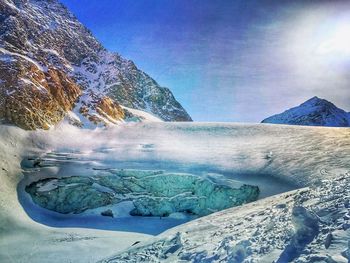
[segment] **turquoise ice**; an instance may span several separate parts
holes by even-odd
[[[200,177],[192,174],[178,173],[169,173],[162,171],[124,170],[116,170],[110,169],[110,175],[78,176],[43,179],[33,183],[26,187],[26,191],[30,194],[34,202],[44,208],[61,213],[80,213],[86,210],[119,203],[125,201],[132,201],[134,206],[130,214],[136,216],[167,216],[173,213],[182,212],[202,216],[221,210],[240,205],[249,202],[257,200],[259,195],[259,187],[243,184],[238,187],[223,185],[214,182],[208,178]]]

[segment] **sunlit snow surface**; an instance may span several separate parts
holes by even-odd
[[[98,174],[105,169],[140,169],[187,173],[209,178],[220,184],[245,184],[258,185],[261,191],[260,201],[229,210],[225,210],[172,229],[147,243],[137,245],[129,252],[111,258],[111,262],[137,261],[154,262],[163,261],[174,262],[181,260],[196,262],[228,261],[239,262],[271,262],[280,258],[284,263],[283,252],[288,260],[301,255],[309,243],[316,242],[306,255],[322,254],[322,260],[328,257],[346,263],[348,233],[347,226],[350,216],[344,203],[348,197],[347,179],[350,168],[350,133],[349,129],[262,125],[230,124],[158,123],[140,124],[127,124],[106,130],[81,130],[64,126],[48,132],[37,132],[33,134],[33,140],[40,142],[44,151],[34,152],[27,157],[42,155],[48,167],[27,168],[31,166],[24,160],[22,164],[26,172],[26,177],[18,187],[20,200],[29,215],[36,221],[53,226],[69,226],[108,229],[157,234],[169,228],[191,219],[177,216],[167,218],[125,217],[125,221],[114,221],[121,219],[102,217],[99,210],[82,215],[71,216],[55,214],[32,204],[28,195],[23,191],[23,187],[31,182],[47,177],[82,175],[83,170],[88,174]],[[310,238],[290,246],[290,251],[284,252],[292,240],[299,240],[298,229],[310,229]],[[331,232],[338,245],[330,241],[329,250],[324,250],[327,236]],[[314,189],[300,191],[268,197],[295,189],[310,186]],[[312,221],[323,216],[322,222],[304,226],[304,221]],[[327,211],[336,205],[340,208],[333,213]],[[318,262],[308,260],[305,256],[302,262]],[[128,211],[125,207],[118,211]],[[334,213],[338,215],[336,219],[332,217]],[[336,194],[331,187],[338,189]],[[346,178],[333,181],[342,176]],[[52,163],[48,160],[51,154]]]
[[[23,160],[22,165],[28,175],[18,186],[20,200],[29,215],[38,222],[57,227],[82,227],[139,232],[150,234],[158,234],[171,227],[188,221],[199,215],[209,214],[208,209],[214,212],[229,207],[228,200],[231,196],[222,197],[222,202],[215,194],[210,193],[210,184],[204,187],[208,192],[201,191],[194,196],[184,197],[180,203],[191,202],[188,206],[181,204],[194,214],[178,214],[174,210],[172,214],[166,209],[157,208],[171,216],[158,218],[163,213],[152,211],[157,217],[131,217],[128,211],[133,210],[133,206],[128,202],[113,204],[106,199],[109,194],[103,193],[106,197],[88,199],[94,200],[94,205],[90,200],[90,206],[98,209],[89,209],[80,214],[61,214],[38,207],[23,189],[31,183],[47,178],[83,176],[95,179],[101,175],[105,178],[112,175],[114,169],[132,169],[133,175],[142,174],[141,168],[147,171],[161,170],[165,173],[172,173],[165,176],[174,176],[180,173],[190,178],[196,176],[210,182],[239,189],[244,184],[258,186],[260,190],[260,198],[290,190],[298,187],[295,183],[280,179],[271,172],[265,172],[264,167],[269,165],[274,157],[273,149],[250,149],[245,146],[246,141],[237,139],[248,134],[242,134],[238,126],[233,129],[231,125],[161,124],[133,124],[107,130],[84,131],[66,126],[51,132],[45,142],[53,148],[48,152],[36,153]],[[59,191],[62,201],[54,201],[49,205],[43,206],[65,213],[72,212],[76,213],[79,209],[75,208],[70,209],[65,198],[79,198],[78,188],[64,195]],[[40,200],[50,197],[57,200],[53,186],[49,183],[39,188],[38,195],[48,194]],[[101,217],[100,212],[110,208],[117,217],[114,218]],[[245,199],[241,201],[233,201],[231,206],[241,204]],[[247,201],[253,201],[252,197],[247,194]],[[250,132],[257,132],[253,125]],[[188,180],[178,183],[184,186]],[[133,187],[134,196],[138,189]],[[170,202],[161,202],[166,206]],[[197,200],[190,200],[197,196]]]

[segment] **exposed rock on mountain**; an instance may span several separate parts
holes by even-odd
[[[63,71],[53,68],[43,71],[34,64],[29,62],[21,57],[13,58],[9,55],[0,55],[0,117],[22,128],[33,129],[37,127],[46,128],[62,119],[66,111],[71,110],[75,101],[81,93],[79,86],[68,76]],[[1,48],[0,52],[5,52]]]
[[[92,35],[90,31],[79,22],[65,7],[56,0],[0,0],[0,118],[26,129],[47,128],[57,123],[71,110],[79,117],[82,125],[88,120],[95,125],[105,125],[117,122],[125,118],[124,110],[119,104],[127,107],[145,111],[156,116],[165,121],[191,121],[190,117],[167,88],[160,87],[154,80],[136,67],[134,63],[106,50]]]
[[[313,97],[299,106],[290,109],[280,114],[275,115],[266,119],[262,121],[262,123],[285,124],[295,125],[316,126],[341,127],[350,127],[350,114],[341,109],[337,108],[335,105],[328,101],[317,97]]]

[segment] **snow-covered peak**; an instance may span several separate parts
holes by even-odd
[[[319,98],[316,96],[298,106],[290,109],[280,114],[275,115],[263,120],[262,123],[285,124],[296,125],[317,126],[340,127],[350,127],[350,114],[341,109],[337,107],[332,103],[324,99]]]
[[[337,107],[334,104],[324,99],[320,98],[316,96],[315,96],[301,104],[301,106],[308,107],[312,106],[316,106],[333,107]]]

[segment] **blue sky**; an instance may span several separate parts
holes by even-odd
[[[349,90],[350,84],[349,67],[350,49],[339,43],[347,43],[350,39],[345,37],[350,27],[350,5],[344,1],[291,1],[253,0],[249,1],[207,0],[91,0],[87,1],[75,0],[61,0],[65,5],[90,29],[106,48],[134,61],[137,66],[151,76],[161,85],[170,88],[179,101],[196,121],[222,121],[259,122],[266,117],[301,103],[311,97],[318,96],[329,100],[349,111],[350,94]]]

